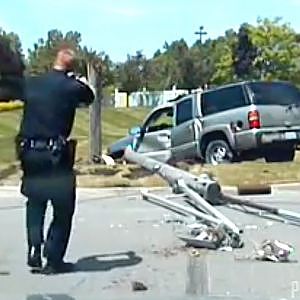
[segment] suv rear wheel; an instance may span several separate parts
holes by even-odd
[[[216,165],[233,162],[234,155],[229,145],[226,141],[222,139],[217,139],[219,140],[213,140],[209,142],[205,150],[205,162],[209,164]]]
[[[268,150],[267,151],[265,155],[265,160],[270,163],[273,162],[286,162],[293,161],[295,156],[295,149],[292,147],[286,147],[284,148],[275,148]]]

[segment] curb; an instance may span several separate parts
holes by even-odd
[[[113,192],[130,191],[139,191],[144,189],[159,190],[166,190],[171,188],[167,186],[155,187],[144,187],[140,186],[142,187],[106,187],[108,188],[103,187],[99,188],[95,187],[78,187],[75,189],[79,192],[84,192],[105,191],[109,192],[109,191]],[[284,184],[276,184],[270,185],[273,190],[273,188],[278,189],[295,188],[299,188],[300,190],[300,183],[288,183]],[[20,185],[16,186],[9,186],[3,185],[5,186],[0,186],[0,192],[6,192],[4,191],[12,192],[19,191],[20,189]],[[231,191],[235,191],[239,188],[236,186],[221,186],[222,190]]]

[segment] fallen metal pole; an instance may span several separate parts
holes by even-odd
[[[273,207],[256,203],[252,201],[242,200],[222,193],[220,185],[214,180],[204,173],[198,177],[187,172],[150,158],[145,155],[135,152],[128,148],[126,150],[124,155],[125,159],[142,167],[149,171],[159,175],[161,177],[169,183],[175,193],[180,193],[184,192],[190,195],[189,202],[193,204],[193,206],[211,214],[213,211],[210,204],[238,205],[244,207],[250,207],[258,210],[257,216],[268,218],[272,215],[279,217],[277,218],[273,218],[291,224],[300,224],[300,213]],[[215,209],[213,216],[221,218],[223,223],[224,223],[236,233],[238,230],[236,226],[222,214]],[[196,194],[202,197],[204,200],[197,201]],[[262,212],[264,212],[271,214],[268,216]],[[255,214],[253,211],[251,214]]]
[[[133,151],[129,148],[126,148],[124,155],[125,159],[142,167],[149,171],[157,174],[166,180],[173,189],[178,193],[178,186],[177,184],[180,179],[184,180],[187,186],[195,191],[206,200],[210,202],[213,202],[220,198],[221,189],[219,184],[204,174],[198,177],[182,170],[180,170],[174,167]]]

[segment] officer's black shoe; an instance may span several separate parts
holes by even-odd
[[[50,263],[48,262],[45,266],[41,271],[42,274],[47,275],[52,275],[56,274],[69,273],[73,271],[74,271],[74,264],[70,263],[66,263],[62,261],[63,262],[55,263],[56,264]]]
[[[33,271],[42,269],[42,265],[41,250],[39,247],[35,247],[37,248],[33,248],[33,252],[32,249],[28,252],[27,263],[28,266],[32,268]]]

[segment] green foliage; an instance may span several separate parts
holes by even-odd
[[[24,71],[25,67],[23,59],[21,43],[19,37],[14,33],[8,33],[0,28],[0,101],[7,101],[22,97],[22,86]]]
[[[28,64],[28,71],[31,75],[35,75],[43,73],[49,71],[53,66],[54,61],[56,53],[59,47],[63,44],[67,44],[71,46],[79,52],[80,48],[81,37],[80,33],[71,31],[66,33],[64,36],[61,31],[54,29],[56,30],[50,30],[47,35],[47,39],[40,38],[37,43],[34,44],[33,49],[29,49]],[[80,66],[82,70],[82,65],[80,65]]]
[[[249,31],[250,25],[245,23],[241,25],[238,34],[238,40],[237,44],[233,48],[233,63],[234,71],[237,77],[241,79],[248,79],[252,77],[254,65],[254,61],[258,56],[258,47],[254,46],[251,39],[249,35]]]
[[[75,69],[75,71],[86,76],[87,74],[87,64],[92,63],[96,71],[102,79],[102,85],[111,85],[114,81],[114,75],[112,69],[112,63],[108,55],[103,52],[99,53],[93,49],[89,49],[85,46],[81,47],[81,34],[76,31],[68,31],[65,35],[60,31],[55,29],[49,31],[47,35],[47,39],[40,38],[33,48],[34,49],[29,49],[28,66],[28,73],[32,75],[40,74],[48,71],[52,68],[57,50],[62,44],[70,45],[77,53],[77,59]]]
[[[253,72],[252,76],[258,79],[260,78],[270,80],[280,79],[281,80],[292,80],[298,68],[297,63],[300,53],[299,41],[296,32],[287,24],[280,24],[280,20],[278,18],[272,21],[267,19],[258,19],[258,27],[251,26],[249,30],[253,44],[258,48],[259,54],[254,61],[254,67],[255,71]]]
[[[224,35],[214,39],[207,39],[202,45],[198,40],[190,48],[184,39],[164,43],[163,47],[155,52],[152,58],[147,59],[141,50],[132,55],[128,54],[127,59],[124,63],[114,64],[105,52],[99,52],[82,45],[81,34],[76,31],[70,31],[65,34],[56,29],[48,31],[46,39],[40,38],[29,51],[27,66],[27,74],[39,74],[51,69],[57,48],[63,43],[68,43],[76,49],[78,54],[78,60],[76,66],[76,71],[86,75],[86,67],[88,62],[93,64],[101,79],[101,83],[104,87],[108,86],[113,89],[117,87],[121,90],[129,92],[145,89],[150,90],[171,89],[175,84],[177,88],[192,89],[208,84],[219,85],[235,81],[253,79],[288,80],[300,85],[300,35],[287,24],[283,23],[278,18],[274,20],[259,19],[255,25],[242,24],[237,32],[231,29],[226,31]],[[22,50],[21,43],[17,35],[13,33],[6,33],[0,29],[0,45],[10,49],[10,53],[19,53],[19,55],[10,57],[22,57]],[[18,70],[20,75],[23,71],[22,67],[16,68],[17,62],[6,59],[6,63],[0,64],[0,75],[6,67],[6,72],[11,69]]]
[[[220,37],[215,41],[213,43],[212,55],[214,60],[215,66],[215,70],[211,78],[211,82],[216,85],[233,82],[235,80],[233,62],[234,64],[233,52],[233,48],[236,47],[237,42],[237,38],[236,34],[232,29],[226,32],[224,37]]]

